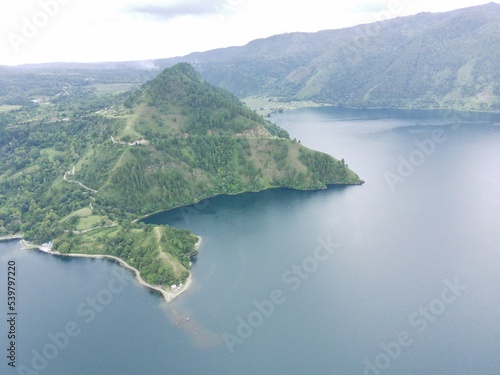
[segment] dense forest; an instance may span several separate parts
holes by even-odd
[[[85,103],[92,97],[89,93],[123,92],[138,86],[162,73],[162,69],[184,62],[190,63],[207,81],[232,93],[239,98],[255,97],[285,104],[294,101],[357,108],[448,109],[475,111],[500,111],[500,74],[497,66],[500,59],[500,40],[497,35],[500,21],[500,5],[496,3],[488,4],[440,13],[425,13],[404,17],[397,14],[373,13],[373,22],[343,29],[322,31],[314,33],[287,33],[252,41],[246,45],[193,53],[180,57],[134,62],[80,64],[72,63],[57,63],[11,67],[0,67],[0,105],[24,106],[34,99],[68,100],[67,90],[75,99],[78,95],[81,102],[78,106],[96,107],[97,103]],[[196,108],[202,108],[205,97],[196,100],[193,104]],[[224,120],[233,111],[227,107],[228,113],[219,112],[219,119]],[[200,111],[198,121],[207,122],[207,115]],[[216,95],[223,101],[228,98],[220,92]],[[167,94],[166,88],[159,87],[158,93]],[[190,131],[201,122],[192,122]],[[212,117],[214,127],[221,122]],[[168,111],[169,105],[163,101],[164,110]],[[126,105],[134,105],[131,97]]]
[[[168,285],[181,283],[189,274],[189,259],[195,252],[196,236],[186,231],[164,226],[147,225],[135,220],[145,215],[196,202],[211,196],[280,187],[300,189],[319,189],[331,184],[359,184],[363,181],[343,163],[328,155],[309,150],[289,138],[287,133],[246,107],[233,95],[208,83],[188,64],[179,64],[162,72],[153,80],[126,92],[113,86],[108,90],[90,90],[86,85],[64,86],[61,94],[52,86],[48,86],[43,102],[34,102],[31,96],[25,96],[21,105],[2,105],[0,113],[0,236],[22,233],[25,239],[39,244],[53,241],[53,249],[62,253],[108,254],[118,256],[137,268],[145,280],[153,284]],[[36,78],[33,87],[38,91],[43,84]],[[27,93],[25,88],[19,88],[20,93]]]
[[[500,111],[500,73],[497,66],[500,56],[500,39],[497,34],[500,21],[500,4],[490,3],[483,5],[441,13],[426,13],[405,17],[383,14],[374,13],[373,23],[337,30],[328,30],[315,33],[287,33],[253,41],[242,47],[232,47],[191,54],[183,57],[155,61],[157,65],[163,67],[168,66],[180,60],[193,63],[196,69],[211,83],[227,89],[242,98],[253,96],[270,97],[284,101],[301,101],[306,100],[338,106],[365,108],[404,108]]]

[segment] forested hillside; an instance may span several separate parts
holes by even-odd
[[[286,187],[302,189],[324,188],[328,184],[344,184],[359,183],[359,178],[338,161],[329,156],[318,153],[310,153],[296,141],[289,140],[286,132],[265,120],[241,104],[238,99],[228,92],[210,85],[189,64],[179,64],[164,71],[155,79],[147,83],[138,90],[125,102],[124,109],[117,114],[111,114],[106,116],[117,123],[113,138],[117,144],[110,140],[85,155],[76,166],[77,176],[85,185],[99,189],[99,196],[107,202],[137,214],[145,214],[195,202],[201,198],[224,194],[233,194],[245,191],[257,191],[273,187]],[[334,168],[336,173],[325,174],[320,168],[307,168],[305,155],[328,168]],[[144,143],[133,147],[127,144],[136,142]]]
[[[316,33],[289,33],[253,41],[242,47],[234,47],[187,55],[181,58],[160,60],[155,63],[159,66],[168,66],[178,61],[192,62],[207,80],[214,84],[225,88],[242,98],[254,95],[277,98],[282,101],[295,100],[307,100],[339,106],[359,107],[412,108],[451,108],[461,110],[500,110],[500,72],[497,65],[500,60],[500,39],[498,29],[500,22],[500,4],[489,4],[438,14],[425,13],[414,16],[404,17],[338,30],[329,30]]]
[[[195,247],[196,237],[189,232],[164,226],[153,226],[135,222],[141,216],[195,202],[219,194],[233,194],[276,187],[303,189],[320,189],[329,184],[359,184],[363,181],[342,162],[328,155],[309,150],[289,138],[287,133],[243,106],[235,96],[208,83],[188,64],[178,64],[129,94],[95,95],[88,91],[68,91],[63,95],[53,96],[41,103],[30,102],[18,107],[6,107],[0,114],[0,236],[23,232],[25,239],[38,243],[54,241],[54,249],[62,253],[82,253],[117,255],[138,269],[146,281],[154,284],[169,285],[183,281],[189,273],[189,257],[196,253]]]

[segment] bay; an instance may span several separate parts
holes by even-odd
[[[194,282],[189,290],[169,304],[131,280],[118,265],[106,260],[66,259],[20,249],[16,241],[0,243],[0,274],[4,277],[9,259],[17,263],[18,334],[18,363],[43,374],[271,374],[497,374],[500,367],[500,296],[498,292],[500,256],[500,129],[497,115],[428,111],[359,110],[320,108],[289,111],[272,118],[306,146],[344,159],[366,182],[363,186],[331,187],[322,191],[304,192],[281,189],[215,198],[148,218],[148,223],[164,223],[188,229],[203,237],[203,245],[192,270]],[[72,322],[80,332],[58,348],[54,358],[47,358],[55,338],[68,327]],[[6,297],[0,297],[1,331],[5,332]],[[1,360],[0,373],[16,373]],[[36,364],[37,352],[47,361]],[[6,335],[2,335],[0,345],[7,347]]]

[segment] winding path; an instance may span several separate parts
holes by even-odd
[[[68,174],[74,174],[74,167],[73,169],[73,173],[72,171],[68,171],[64,173],[63,179],[68,182],[73,183],[79,184],[79,185],[85,189],[94,193],[96,193],[99,191],[90,188],[84,185],[80,182],[79,181],[69,180],[67,177]]]

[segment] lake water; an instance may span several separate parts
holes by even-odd
[[[301,192],[282,189],[232,196],[223,196],[152,217],[147,222],[168,224],[189,229],[203,237],[203,246],[192,269],[194,281],[190,290],[169,304],[130,279],[130,274],[106,260],[63,259],[40,253],[20,250],[16,241],[0,243],[0,322],[0,348],[7,353],[6,276],[8,260],[17,262],[17,369],[8,368],[5,354],[0,359],[0,374],[86,375],[91,374],[319,374],[337,375],[384,374],[464,374],[500,375],[500,128],[497,116],[410,111],[360,111],[324,108],[290,111],[272,119],[305,145],[343,159],[367,182],[362,186],[334,187],[318,192]]]

